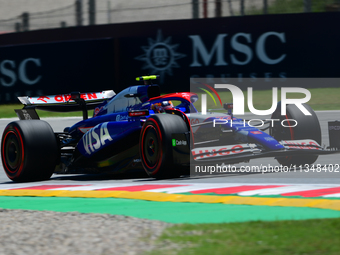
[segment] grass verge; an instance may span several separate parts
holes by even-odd
[[[171,244],[170,247],[182,247],[179,249],[174,248],[170,249],[162,248],[151,252],[150,255],[163,254],[174,254],[183,255],[192,254],[199,255],[212,254],[216,255],[223,254],[243,255],[244,254],[260,255],[273,254],[278,255],[295,254],[293,255],[306,254],[310,255],[325,254],[332,255],[340,254],[340,218],[334,219],[309,220],[293,221],[281,221],[267,222],[263,221],[242,223],[204,224],[199,224],[193,225],[189,224],[177,225],[166,230],[158,240],[160,244],[164,243]]]
[[[304,0],[275,0],[273,1],[269,0],[268,3],[269,3],[268,8],[268,14],[294,13],[300,13],[304,12]],[[313,0],[312,3],[311,8],[312,12],[325,12],[326,10],[326,6],[330,4],[333,4],[337,1],[333,0]],[[263,10],[253,7],[246,12],[247,15],[259,15],[263,14]]]

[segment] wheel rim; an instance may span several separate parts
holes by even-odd
[[[153,168],[157,165],[159,158],[159,153],[160,149],[156,130],[152,125],[150,125],[146,128],[145,135],[143,141],[143,151],[145,162],[148,168]]]
[[[3,153],[4,153],[4,157],[6,168],[10,173],[15,173],[22,163],[22,148],[20,144],[20,141],[16,134],[12,131],[11,131],[6,134]]]

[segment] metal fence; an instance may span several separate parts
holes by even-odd
[[[58,8],[43,12],[36,12],[28,13],[30,12],[25,12],[15,17],[8,19],[4,20],[0,20],[0,33],[13,32],[18,32],[32,30],[42,29],[57,28],[77,25],[75,17],[76,17],[75,9],[76,3],[60,8]]]
[[[166,20],[179,19],[208,18],[247,15],[275,14],[284,13],[314,12],[333,11],[339,11],[340,7],[340,0],[158,0],[160,1],[150,0],[75,0],[72,4],[55,9],[39,12],[30,12],[26,11],[12,18],[0,20],[0,33],[16,32],[32,30],[88,25],[107,24],[115,23]],[[60,0],[60,5],[66,3]]]

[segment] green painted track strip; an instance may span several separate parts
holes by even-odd
[[[261,220],[267,221],[278,220],[296,220],[311,219],[334,218],[340,217],[340,211],[325,209],[302,207],[259,206],[243,205],[216,204],[160,202],[131,199],[111,198],[86,198],[52,197],[0,197],[0,208],[9,209],[44,210],[63,212],[68,212],[75,211],[83,213],[102,213],[123,215],[149,219],[159,220],[172,223],[210,223],[233,222],[241,222]]]

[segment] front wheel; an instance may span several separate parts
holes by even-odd
[[[174,164],[172,145],[172,134],[185,134],[188,130],[186,124],[180,116],[169,114],[156,114],[147,119],[143,126],[140,137],[140,153],[142,165],[146,172],[150,177],[161,178],[165,178],[178,177],[187,170],[184,166]]]
[[[287,105],[286,110],[286,115],[284,116],[281,115],[281,103],[279,102],[276,110],[273,114],[271,118],[274,119],[280,119],[280,122],[286,120],[285,122],[288,127],[283,127],[280,123],[276,122],[273,128],[271,128],[270,133],[275,139],[279,141],[284,140],[296,140],[311,139],[315,141],[321,145],[321,130],[318,118],[317,118],[316,114],[310,106],[306,104],[302,105],[313,115],[304,115],[299,108],[295,104]],[[297,165],[313,164],[317,160],[318,156],[316,155],[300,155],[298,156],[277,157],[277,161],[284,166]],[[289,119],[294,119],[298,124],[294,127],[293,123],[290,123]]]
[[[3,167],[7,175],[11,180],[19,182],[30,181],[39,181],[49,179],[53,173],[58,160],[59,154],[58,143],[53,131],[48,123],[40,120],[26,120],[22,121],[15,121],[8,124],[3,133],[1,147],[1,154]]]

